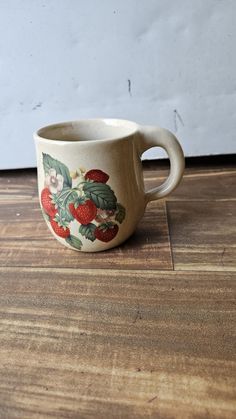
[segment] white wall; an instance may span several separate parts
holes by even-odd
[[[236,83],[235,78],[236,0],[43,0],[0,0],[0,168],[26,167],[35,166],[34,146],[32,140],[32,131],[43,125],[62,120],[90,117],[120,117],[148,124],[157,124],[167,127],[178,134],[186,155],[198,155],[236,152]],[[158,156],[157,152],[152,149],[146,157]]]

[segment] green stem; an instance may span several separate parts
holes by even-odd
[[[59,198],[60,198],[64,196],[64,195],[69,193],[68,192],[67,190],[63,192],[59,195],[58,199]],[[73,190],[71,188],[69,192]]]
[[[58,198],[57,202],[59,206],[63,207],[63,206],[65,202],[65,201],[68,197],[73,191],[77,191],[78,190],[80,185],[87,183],[86,181],[81,181],[83,182],[79,182],[75,187],[70,189],[69,191],[65,191],[60,194]],[[62,198],[63,196],[63,200],[62,204],[60,204],[59,199]]]
[[[62,206],[64,206],[65,201],[68,197],[73,191],[74,188],[72,189],[68,192],[67,193],[64,198],[62,204]]]

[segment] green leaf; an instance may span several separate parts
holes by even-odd
[[[116,222],[117,221],[121,224],[125,218],[126,212],[125,208],[119,203],[117,203],[117,210],[115,218]]]
[[[68,168],[64,164],[57,160],[53,158],[48,154],[43,153],[43,163],[45,174],[45,175],[48,174],[50,169],[55,169],[57,174],[61,174],[63,176],[64,180],[64,185],[68,187],[71,187],[72,185],[72,181]]]
[[[69,222],[73,221],[74,219],[69,209],[69,204],[71,203],[75,203],[78,198],[78,197],[77,193],[69,188],[64,188],[61,193],[56,199],[57,199],[56,204],[58,207],[58,212],[61,219],[66,221]]]
[[[82,245],[82,241],[81,243],[80,239],[73,235],[71,235],[65,239],[68,244],[75,248],[79,250],[81,250]]]
[[[95,204],[97,207],[105,210],[109,210],[116,209],[116,205],[117,199],[113,191],[110,187],[109,185],[103,183],[95,182],[86,182],[83,187],[84,192],[87,198],[91,199]]]
[[[57,213],[54,218],[54,219],[58,224],[59,226],[64,228],[65,229],[67,228],[69,223],[66,219],[61,217],[61,215]]]
[[[94,234],[94,233],[96,229],[96,225],[92,223],[90,223],[86,225],[80,225],[79,229],[79,233],[83,236],[89,240],[93,242],[96,238]]]

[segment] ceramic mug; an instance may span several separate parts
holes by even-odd
[[[115,119],[90,119],[55,124],[41,128],[34,135],[37,154],[38,182],[39,194],[42,211],[48,227],[57,240],[69,248],[81,251],[90,252],[102,251],[118,245],[125,241],[135,230],[140,219],[143,215],[148,202],[165,197],[176,188],[182,177],[184,169],[184,156],[180,145],[175,136],[169,131],[162,128],[150,126],[141,126],[131,121]],[[142,153],[146,150],[157,145],[165,149],[170,160],[170,174],[163,184],[149,191],[145,192],[141,159]]]

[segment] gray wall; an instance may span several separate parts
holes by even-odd
[[[63,120],[90,117],[120,117],[146,124],[157,124],[169,128],[179,136],[187,156],[236,152],[236,117],[235,47],[236,35],[236,0],[230,0],[37,0],[0,0],[0,117],[1,139],[0,168],[27,167],[36,165],[31,132],[42,125]],[[161,155],[155,150],[150,150],[144,157],[151,158]]]

